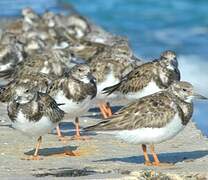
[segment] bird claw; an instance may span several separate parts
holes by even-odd
[[[38,156],[33,156],[35,155],[24,158],[21,158],[21,160],[29,160],[27,161],[32,160],[43,160],[43,158],[37,155]]]
[[[71,151],[65,151],[64,154],[66,156],[80,156],[80,153],[79,152]]]
[[[143,163],[147,166],[152,166],[153,164],[149,161],[145,161],[145,163]]]
[[[172,163],[163,163],[157,162],[153,162],[152,164],[153,166],[164,167],[170,167],[175,165]]]
[[[74,140],[83,140],[83,141],[91,139],[92,138],[85,136],[81,136],[75,135],[73,136],[69,139]]]
[[[62,136],[58,138],[58,140],[64,143],[65,143],[71,140],[71,139],[67,137]]]

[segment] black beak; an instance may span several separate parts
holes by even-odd
[[[197,93],[195,93],[194,96],[196,99],[200,99],[207,100],[208,98],[204,96]]]
[[[96,82],[96,78],[90,73],[89,74],[88,72],[87,77],[90,81],[91,82]]]
[[[178,67],[178,62],[176,57],[174,58],[173,58],[171,62],[174,67]]]

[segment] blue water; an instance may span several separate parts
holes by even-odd
[[[208,14],[208,0],[176,0],[172,1],[158,0],[106,0],[63,0],[61,1],[70,2],[77,10],[97,24],[103,27],[110,32],[128,37],[135,53],[139,56],[146,59],[151,59],[159,56],[160,52],[167,49],[175,50],[179,56],[179,63],[182,74],[182,79],[192,82],[198,91],[208,96]],[[41,13],[45,9],[53,10],[57,12],[61,10],[56,1],[54,0],[20,0],[22,1],[9,0],[5,1],[1,0],[0,5],[1,10],[0,15],[15,15],[19,14],[21,8],[27,6],[32,6],[37,11]],[[198,127],[208,136],[208,102],[195,102],[194,120],[197,122]],[[5,2],[10,4],[9,10]]]

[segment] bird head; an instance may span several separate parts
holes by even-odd
[[[193,99],[208,99],[208,98],[205,98],[207,97],[201,95],[194,91],[194,89],[193,85],[188,82],[182,81],[176,81],[178,82],[174,82],[168,89],[168,91],[169,91],[179,98],[186,102],[191,103]]]

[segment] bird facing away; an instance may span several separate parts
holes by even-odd
[[[118,41],[112,46],[106,46],[103,52],[98,53],[90,62],[89,64],[91,68],[91,70],[97,81],[97,98],[100,109],[104,118],[106,118],[112,115],[112,112],[110,107],[105,103],[106,99],[114,98],[114,96],[108,97],[104,94],[102,92],[103,89],[110,86],[117,84],[122,78],[126,74],[137,66],[137,64],[141,63],[140,61],[135,59],[132,52],[129,47],[128,42],[124,41]]]
[[[154,151],[154,144],[163,142],[172,138],[180,132],[187,124],[192,116],[193,111],[193,107],[192,100],[195,97],[201,99],[208,99],[195,93],[191,84],[183,81],[179,82],[179,81],[172,84],[167,90],[161,91],[151,95],[142,98],[136,101],[131,103],[125,107],[120,110],[110,118],[95,125],[85,128],[85,130],[90,131],[95,131],[103,133],[107,132],[114,135],[118,138],[130,143],[138,144],[142,144],[142,148],[144,153],[145,163],[147,165],[152,165],[147,154],[146,149],[146,144],[150,144],[150,149],[154,159],[153,165],[160,165],[160,161],[158,160],[157,156]]]
[[[132,100],[140,98],[144,96],[149,95],[164,89],[168,87],[175,81],[179,81],[180,79],[180,73],[178,68],[178,64],[177,60],[176,55],[173,51],[166,51],[162,53],[160,58],[151,62],[146,63],[139,66],[134,69],[121,79],[121,81],[113,86],[107,87],[103,89],[103,93],[105,93],[109,95],[112,94],[122,95],[128,99]]]
[[[38,138],[38,141],[34,155],[28,159],[35,160],[39,160],[38,151],[41,143],[42,135],[47,133],[55,127],[56,127],[58,123],[62,120],[64,116],[64,112],[58,106],[58,105],[48,94],[39,92],[34,88],[29,88],[27,84],[22,83],[17,85],[13,90],[14,90],[12,99],[9,102],[7,107],[8,115],[12,122],[12,127],[20,131],[24,134],[33,137]]]

